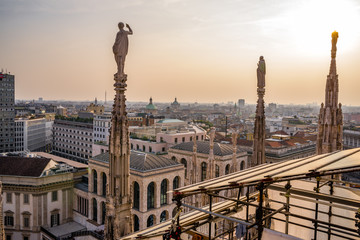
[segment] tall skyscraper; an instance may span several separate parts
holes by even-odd
[[[14,80],[14,76],[6,73],[0,72],[0,152],[10,152],[15,150],[15,121],[14,123],[15,113],[14,107],[15,99],[15,94],[14,87],[15,85]]]
[[[338,104],[338,97],[339,87],[338,76],[336,68],[336,52],[337,50],[336,45],[338,37],[338,33],[336,31],[332,33],[332,38],[331,61],[329,74],[327,77],[325,93],[325,104],[322,102],[319,115],[318,126],[317,150],[317,154],[321,154],[328,153],[338,150],[342,150],[343,121],[342,109],[341,108],[341,103]]]

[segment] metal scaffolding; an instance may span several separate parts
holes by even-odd
[[[176,201],[179,214],[182,209],[193,210],[183,215],[177,214],[176,220],[158,225],[135,234],[125,239],[133,239],[140,238],[144,239],[163,235],[176,227],[184,233],[201,236],[201,239],[218,239],[225,236],[226,239],[233,239],[237,223],[246,226],[245,240],[262,239],[265,230],[269,232],[271,220],[285,223],[283,234],[289,234],[289,225],[312,230],[314,240],[318,239],[319,233],[326,234],[328,239],[335,237],[342,239],[359,239],[359,229],[354,227],[357,222],[358,212],[360,208],[360,197],[355,199],[334,195],[334,188],[340,184],[352,184],[336,179],[340,174],[349,172],[360,171],[360,149],[352,149],[318,156],[286,161],[279,163],[261,165],[228,175],[181,188],[174,191],[174,201]],[[195,196],[205,195],[208,199],[208,206],[198,207],[185,203],[184,199]],[[291,186],[294,182],[299,180],[312,181],[316,186],[312,191]],[[213,226],[213,222],[224,220],[232,224],[221,232],[216,232]],[[343,209],[354,213],[352,217],[334,213],[334,208]],[[269,191],[278,192],[284,201],[272,199],[268,196]],[[337,223],[333,221],[334,217],[345,221],[353,221],[352,226]],[[303,214],[295,213],[292,209],[298,209],[313,213],[313,218]],[[310,208],[303,205],[296,204],[296,200],[314,204],[315,208]],[[207,225],[207,233],[201,233],[196,229]],[[240,212],[245,213],[245,217],[241,218],[235,215]],[[319,219],[319,214],[326,215],[328,220]],[[232,193],[233,198],[225,196],[224,191]],[[328,193],[320,190],[326,186],[330,189]],[[250,208],[255,209],[255,215],[250,215]],[[270,207],[270,203],[274,205],[281,205],[277,208]],[[243,197],[241,193],[246,189],[246,193]],[[325,205],[328,211],[323,210]]]

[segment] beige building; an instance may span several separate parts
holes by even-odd
[[[133,197],[132,208],[134,230],[137,231],[161,222],[171,218],[176,204],[172,202],[172,194],[170,193],[173,189],[184,185],[184,166],[175,161],[161,156],[134,151],[132,151],[130,157],[130,172],[131,190]],[[104,153],[89,159],[89,176],[86,184],[86,181],[76,184],[74,192],[74,220],[84,226],[89,230],[103,229],[102,226],[105,222],[106,204],[106,188],[109,177],[109,153]]]
[[[190,142],[181,143],[170,148],[169,150],[168,157],[183,164],[185,167],[185,185],[187,185],[194,182],[191,181],[193,172],[199,173],[195,175],[196,183],[210,178],[209,174],[210,162],[210,149],[211,141],[196,141],[196,151],[194,155],[194,141]],[[215,168],[215,177],[223,176],[232,172],[233,167],[233,160],[235,160],[236,166],[235,170],[242,170],[248,167],[248,156],[247,152],[242,151],[237,148],[235,153],[233,146],[229,144],[214,143],[213,147],[213,151]],[[197,162],[196,167],[198,169],[193,169],[195,157]]]
[[[75,179],[83,174],[83,172],[66,164],[59,164],[50,158],[38,157],[6,157],[0,157],[0,180],[3,185],[3,194],[2,192],[4,224],[6,240],[36,240],[40,239],[41,227],[47,229],[65,223],[71,222],[73,217],[73,188]]]

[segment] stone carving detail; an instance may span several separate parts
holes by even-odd
[[[119,31],[117,35],[113,49],[118,68],[118,72],[114,76],[115,96],[112,113],[112,124],[110,132],[109,155],[109,182],[107,186],[105,229],[105,240],[112,240],[118,239],[132,232],[132,218],[131,211],[132,205],[130,185],[130,158],[129,129],[126,107],[126,96],[125,96],[127,76],[124,72],[124,67],[125,59],[128,49],[128,42],[127,35],[132,34],[132,31],[128,25],[129,32],[123,30],[124,24],[119,23]]]
[[[116,36],[116,38],[112,49],[114,54],[115,60],[117,64],[117,75],[124,74],[125,59],[128,52],[128,35],[132,35],[134,33],[128,24],[125,24],[129,31],[124,30],[124,23],[120,22],[118,25],[119,31]]]
[[[265,117],[264,104],[265,86],[265,82],[266,66],[265,61],[263,56],[260,56],[258,64],[257,73],[257,92],[258,96],[255,119],[254,130],[253,153],[251,166],[254,166],[265,163]]]
[[[338,104],[338,96],[339,88],[338,77],[336,69],[336,55],[337,47],[336,47],[338,36],[338,32],[332,32],[332,38],[331,61],[329,73],[327,77],[325,93],[325,103],[322,102],[319,115],[318,127],[317,148],[317,153],[320,154],[328,153],[339,150],[342,150],[343,115],[342,114],[341,103]]]

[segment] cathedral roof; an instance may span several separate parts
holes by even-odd
[[[177,166],[181,166],[183,165],[174,160],[166,158],[167,157],[141,152],[135,151],[131,151],[130,158],[130,169],[136,171],[145,172],[153,170],[167,168]],[[104,162],[109,162],[109,153],[104,153],[96,156],[91,159]]]
[[[224,156],[233,154],[233,146],[229,144],[223,144],[214,142],[214,155],[220,156]],[[210,150],[210,142],[208,141],[197,141],[197,153],[209,154]],[[183,143],[180,143],[170,148],[173,149],[182,150],[184,151],[193,152],[193,147],[194,143],[192,142],[187,142]],[[236,152],[241,152],[239,148]]]

